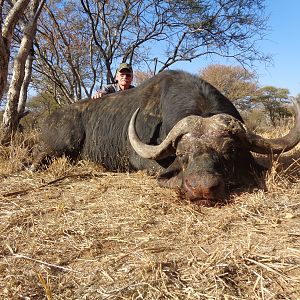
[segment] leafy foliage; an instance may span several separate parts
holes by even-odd
[[[233,102],[241,109],[249,109],[252,104],[251,100],[255,94],[258,88],[257,81],[257,75],[253,72],[251,72],[239,66],[230,66],[215,64],[216,65],[211,65],[205,68],[200,71],[200,76],[210,83],[214,86]]]
[[[257,91],[257,96],[254,102],[260,103],[263,107],[265,114],[269,119],[272,125],[275,127],[278,121],[281,119],[289,117],[292,115],[287,105],[289,101],[289,90],[282,88],[277,88],[273,86],[266,86]]]

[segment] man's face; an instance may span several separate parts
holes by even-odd
[[[122,90],[128,89],[132,82],[133,78],[133,74],[128,69],[124,69],[117,72],[116,76],[116,80],[117,80],[119,85]]]

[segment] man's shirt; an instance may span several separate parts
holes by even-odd
[[[116,84],[110,84],[103,87],[101,91],[106,92],[104,93],[108,94],[114,93],[122,90],[120,88],[118,84],[118,83],[114,83]],[[134,88],[134,87],[135,86],[131,85],[130,84],[129,89]]]

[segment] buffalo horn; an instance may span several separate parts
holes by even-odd
[[[175,153],[176,141],[179,137],[189,132],[192,127],[203,122],[203,118],[199,116],[189,116],[179,121],[170,131],[166,137],[161,144],[157,145],[148,145],[142,142],[138,136],[135,129],[135,125],[136,117],[138,113],[139,109],[137,109],[131,118],[128,129],[128,135],[130,143],[133,148],[141,157],[150,159],[154,159],[158,160],[169,156],[174,153]]]

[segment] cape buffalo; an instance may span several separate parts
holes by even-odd
[[[278,153],[289,150],[296,146],[300,139],[300,103],[295,103],[295,125],[285,137],[274,139],[266,139],[251,132],[246,128],[240,115],[232,103],[214,87],[198,77],[182,71],[164,71],[133,89],[107,95],[99,100],[84,100],[58,110],[47,118],[41,132],[46,155],[51,156],[66,155],[74,159],[81,158],[88,159],[101,164],[111,171],[148,170],[150,174],[157,174],[160,186],[175,188],[189,199],[205,204],[213,204],[224,200],[233,187],[244,187],[257,184],[257,179],[263,168],[257,164],[250,151],[263,154]]]

